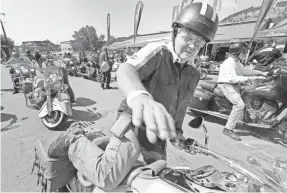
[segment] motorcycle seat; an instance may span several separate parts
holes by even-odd
[[[213,90],[217,87],[217,83],[215,81],[207,82],[203,81],[199,83],[199,85],[200,87],[209,91],[213,92]]]
[[[223,93],[219,90],[217,86],[217,82],[214,81],[208,82],[201,81],[203,82],[199,83],[199,86],[202,88],[207,90],[211,92],[216,96],[222,98],[226,98]]]

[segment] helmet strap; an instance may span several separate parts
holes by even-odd
[[[175,53],[175,39],[178,33],[178,26],[176,23],[173,27],[172,41],[173,46],[173,50]]]

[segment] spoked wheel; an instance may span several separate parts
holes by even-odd
[[[17,77],[13,80],[13,86],[18,89],[20,89],[22,86],[22,82],[21,84],[20,79],[21,78]]]
[[[200,70],[200,80],[201,80],[205,79],[207,75],[207,71],[203,70]]]
[[[67,117],[67,115],[60,111],[56,110],[57,111],[52,111],[50,116],[48,115],[44,116],[46,117],[41,118],[43,123],[46,127],[50,129],[54,129],[61,126],[65,121],[66,123]]]

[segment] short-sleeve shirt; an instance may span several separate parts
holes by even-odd
[[[173,50],[173,47],[171,43],[152,43],[148,44],[128,59],[125,63],[131,64],[136,68],[142,83],[147,91],[153,96],[154,100],[162,104],[172,116],[174,118],[176,129],[182,132],[182,125],[186,112],[188,106],[193,95],[200,78],[200,73],[194,66],[185,64],[181,69],[180,60]],[[123,100],[118,111],[120,113],[124,111],[130,113],[132,113],[125,100]],[[145,132],[139,137],[139,141],[146,145],[148,142]],[[149,145],[152,149],[152,144]],[[161,143],[166,143],[162,142],[158,142]]]

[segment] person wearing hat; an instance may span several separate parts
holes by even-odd
[[[112,63],[110,59],[109,60],[108,49],[107,47],[103,47],[102,51],[99,56],[99,58],[100,70],[102,71],[101,86],[102,89],[111,89],[110,84],[111,75],[112,67]],[[106,84],[106,88],[105,86]]]
[[[106,191],[110,191],[117,187],[125,178],[132,168],[138,163],[142,165],[149,164],[161,159],[166,160],[166,140],[172,140],[173,144],[178,147],[182,147],[180,142],[184,139],[182,127],[183,120],[190,101],[200,78],[200,74],[192,62],[202,47],[208,42],[212,41],[216,33],[219,21],[216,11],[208,4],[201,2],[197,2],[188,5],[179,13],[172,25],[173,30],[171,43],[150,43],[137,52],[123,64],[119,68],[117,72],[119,88],[125,98],[122,102],[118,110],[118,121],[121,121],[126,113],[132,116],[132,123],[123,134],[123,138],[112,136],[105,150],[103,150],[89,140],[90,136],[85,134],[84,130],[79,126],[75,127],[59,137],[49,148],[49,156],[56,158],[68,156],[75,168],[93,184],[102,190]],[[115,126],[117,131],[123,129]],[[117,122],[120,126],[124,127],[121,122]]]
[[[260,49],[259,50],[254,52],[248,59],[247,61],[249,62],[253,62],[254,58],[257,62],[256,67],[253,69],[257,70],[264,71],[269,64],[270,64],[281,57],[282,57],[280,50],[275,47],[272,47],[273,42],[274,42],[272,38],[270,38],[264,42],[264,46]]]

